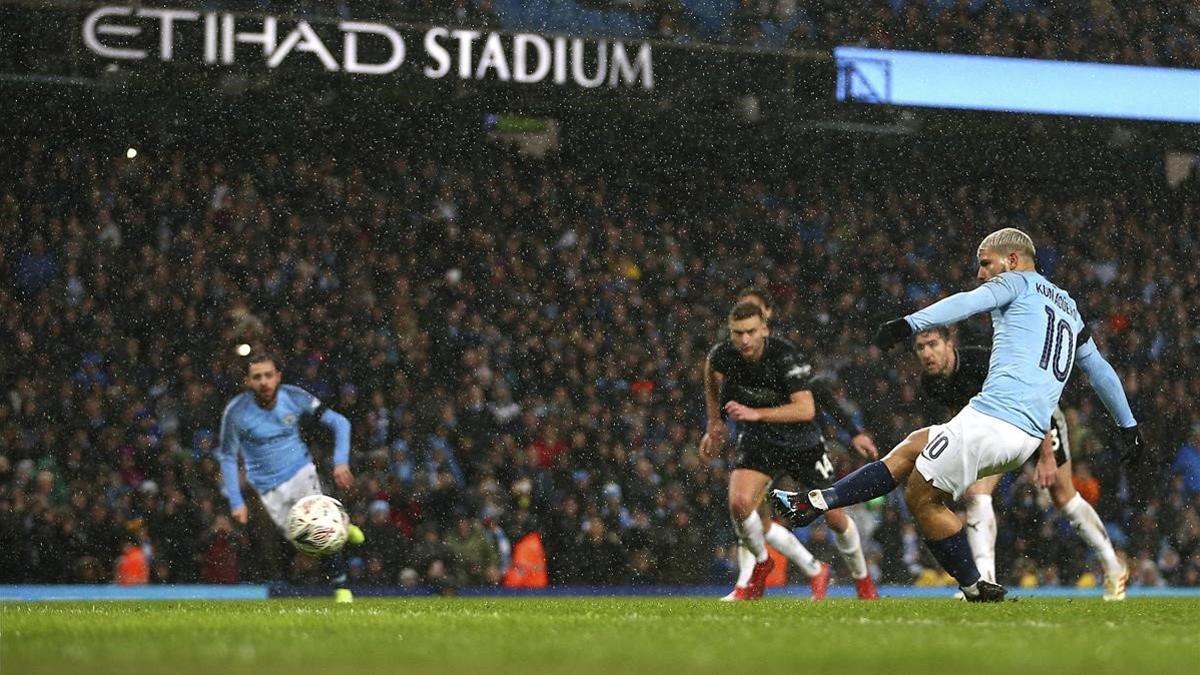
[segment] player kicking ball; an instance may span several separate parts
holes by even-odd
[[[1038,486],[1048,489],[1055,507],[1065,514],[1081,537],[1099,558],[1104,568],[1103,600],[1124,601],[1129,576],[1128,569],[1118,558],[1101,520],[1092,506],[1076,490],[1072,481],[1070,439],[1065,416],[1057,405],[1053,410],[1049,432],[1043,441],[1036,476]],[[988,371],[989,350],[982,347],[956,347],[947,327],[939,327],[916,334],[913,347],[923,369],[920,390],[923,398],[946,411],[962,409],[981,390]],[[991,495],[1002,476],[998,474],[981,479],[969,487],[965,494],[967,538],[982,579],[995,583],[995,549],[997,530]]]
[[[835,483],[831,488],[802,494],[776,490],[774,494],[800,525],[812,522],[827,511],[882,496],[904,483],[906,500],[928,547],[942,567],[955,578],[968,602],[999,602],[1007,592],[1001,585],[981,579],[959,517],[945,505],[948,498],[959,499],[976,480],[1017,468],[1038,450],[1049,429],[1052,412],[1074,365],[1079,365],[1126,438],[1126,461],[1135,459],[1144,445],[1118,376],[1096,348],[1071,296],[1035,271],[1035,247],[1030,236],[1012,227],[990,233],[978,248],[978,278],[984,283],[972,291],[955,294],[906,317],[885,323],[875,335],[875,344],[884,351],[924,330],[951,325],[982,312],[991,312],[994,335],[989,370],[980,393],[948,423],[914,431],[882,460],[870,463]]]
[[[239,486],[238,455],[243,456],[247,479],[259,495],[268,515],[286,537],[289,511],[302,498],[323,493],[312,457],[300,434],[300,419],[306,416],[314,417],[333,432],[333,479],[338,488],[347,489],[354,483],[349,464],[351,424],[344,416],[326,407],[316,398],[300,387],[281,384],[282,377],[277,358],[260,350],[247,358],[245,383],[248,390],[234,397],[225,408],[221,422],[218,458],[232,518],[242,524],[248,523],[248,512]],[[340,552],[322,559],[326,573],[335,588],[336,602],[353,602],[353,596],[346,584],[344,556]],[[364,538],[360,529],[352,524],[347,526],[347,543],[360,545]]]
[[[787,475],[808,486],[828,485],[833,471],[816,418],[817,408],[812,389],[812,366],[802,360],[795,347],[785,340],[769,336],[763,308],[754,302],[742,301],[729,314],[730,337],[713,346],[706,361],[704,377],[708,427],[700,445],[701,456],[708,460],[719,452],[729,434],[721,412],[740,423],[736,463],[729,482],[729,510],[739,540],[755,560],[725,600],[755,600],[763,595],[766,579],[775,565],[765,548],[768,542],[809,576],[814,599],[823,599],[828,587],[830,565],[818,562],[788,529],[776,523],[765,524],[758,510],[773,479]],[[846,514],[835,510],[828,520],[839,550],[855,578],[860,597],[871,599],[878,596],[866,565],[857,528]]]

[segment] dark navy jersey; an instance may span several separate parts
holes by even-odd
[[[812,390],[815,369],[790,342],[776,337],[767,337],[762,358],[753,362],[744,359],[730,341],[725,340],[717,344],[710,350],[708,358],[711,369],[724,377],[720,394],[720,405],[734,401],[752,408],[770,408],[789,404],[794,393]],[[764,422],[740,423],[742,436],[773,445],[790,448],[806,448],[820,444],[823,440],[819,427],[814,421],[794,423],[772,423]]]
[[[964,408],[971,399],[981,391],[989,371],[990,349],[983,347],[956,347],[956,361],[955,370],[948,375],[931,375],[927,373],[922,373],[920,387],[921,397],[926,404],[930,416],[936,418],[935,422],[944,422]]]

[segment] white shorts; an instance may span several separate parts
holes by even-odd
[[[1041,439],[1034,438],[1010,423],[977,411],[968,406],[947,423],[930,427],[928,441],[916,461],[916,470],[935,487],[952,495],[956,499],[960,498],[967,488],[980,478],[1009,471],[1021,465],[1040,447]]]
[[[300,469],[289,479],[277,487],[260,495],[261,500],[272,521],[286,534],[287,519],[291,507],[302,498],[312,495],[323,494],[316,468],[313,463],[309,463]]]

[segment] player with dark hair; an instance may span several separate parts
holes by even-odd
[[[729,486],[729,510],[741,544],[751,553],[754,562],[725,600],[751,600],[762,596],[767,575],[774,565],[766,550],[768,542],[809,575],[814,599],[822,599],[827,591],[830,566],[816,561],[791,532],[758,512],[773,479],[786,475],[807,486],[829,485],[833,471],[816,418],[817,408],[812,386],[813,369],[789,342],[770,336],[763,306],[745,299],[734,307],[729,316],[729,337],[710,349],[704,373],[708,426],[699,446],[703,457],[711,458],[720,451],[729,434],[721,412],[739,423],[736,459]],[[871,599],[878,596],[866,566],[856,525],[845,513],[836,512],[830,522],[839,550],[856,580],[860,597]]]
[[[1039,460],[1036,476],[1037,484],[1049,490],[1054,505],[1066,515],[1076,530],[1099,558],[1104,568],[1104,601],[1119,601],[1125,599],[1128,569],[1118,558],[1097,511],[1077,492],[1072,480],[1070,441],[1066,420],[1061,408],[1055,407]],[[989,350],[983,347],[957,347],[947,327],[939,327],[918,333],[914,339],[913,347],[923,369],[920,388],[922,395],[931,405],[939,419],[947,419],[952,411],[960,410],[981,390],[988,372]],[[1003,474],[983,478],[969,486],[965,492],[967,538],[981,578],[995,583],[995,549],[997,529],[991,495]]]
[[[906,501],[929,548],[943,568],[956,579],[968,602],[997,602],[1007,593],[1003,586],[981,579],[960,520],[946,505],[947,498],[960,498],[977,479],[1017,468],[1042,446],[1055,405],[1074,366],[1078,364],[1121,430],[1126,446],[1126,461],[1136,461],[1144,444],[1117,374],[1096,348],[1072,298],[1035,270],[1035,249],[1031,237],[1016,228],[1004,228],[986,236],[978,248],[978,279],[985,282],[972,291],[955,294],[911,315],[885,323],[875,335],[875,344],[884,351],[931,327],[952,325],[980,312],[992,313],[993,341],[988,374],[979,393],[949,422],[914,431],[881,461],[873,462],[836,482],[830,489],[798,493],[776,490],[774,495],[800,525],[810,522],[832,509],[869,500],[892,491],[903,481]]]
[[[323,493],[312,457],[300,434],[301,417],[311,416],[330,429],[334,436],[333,479],[338,488],[347,489],[354,483],[349,465],[351,424],[344,416],[324,406],[322,402],[300,387],[283,384],[278,359],[267,351],[253,352],[246,361],[246,391],[235,396],[224,409],[221,422],[218,457],[231,517],[242,525],[248,523],[248,512],[240,487],[238,464],[239,453],[244,459],[246,478],[258,494],[270,518],[285,535],[288,515],[292,506],[302,498]],[[352,592],[345,586],[346,576],[343,556],[339,553],[325,558],[326,571],[335,587],[335,599],[339,602],[352,602]],[[349,524],[348,543],[359,544],[364,539],[360,529]]]

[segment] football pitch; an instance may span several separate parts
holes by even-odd
[[[1138,598],[1110,605],[1094,599],[1027,599],[995,605],[971,605],[946,599],[806,602],[787,598],[731,605],[697,598],[464,599],[423,598],[417,599],[361,599],[352,605],[336,605],[327,600],[0,603],[0,673],[343,673],[722,673],[913,673],[926,671],[968,673],[1200,673],[1200,598]]]

